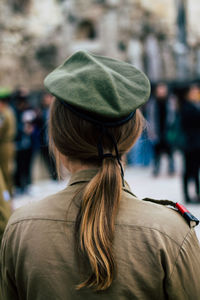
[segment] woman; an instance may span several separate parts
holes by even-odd
[[[20,209],[11,218],[4,237],[1,252],[1,285],[5,299],[53,299],[182,299],[198,299],[200,292],[199,278],[200,272],[200,248],[194,231],[177,211],[157,204],[140,200],[133,195],[124,179],[121,158],[133,145],[143,128],[143,119],[137,108],[147,101],[150,90],[149,82],[145,75],[130,65],[123,62],[79,51],[73,55],[45,79],[45,85],[56,98],[51,108],[50,121],[50,138],[58,165],[62,162],[72,174],[68,186],[62,191],[39,202]]]
[[[1,88],[0,91],[0,166],[4,179],[6,185],[11,196],[13,192],[12,172],[12,168],[14,163],[15,150],[14,143],[16,123],[15,116],[13,111],[10,105],[11,91],[5,88]]]
[[[182,149],[183,150],[184,170],[182,175],[183,189],[184,194],[185,198],[185,202],[191,203],[195,201],[200,202],[200,183],[199,179],[200,161],[200,107],[198,107],[198,102],[199,90],[198,86],[192,85],[189,90],[185,98],[180,100],[182,100],[180,112],[180,117],[182,130],[182,134],[184,138],[184,141]],[[194,200],[191,196],[189,186],[191,180],[194,184],[195,188]]]
[[[1,242],[3,234],[4,231],[8,220],[11,214],[11,209],[9,201],[10,201],[10,195],[6,187],[1,169],[0,170],[0,244],[1,246]]]
[[[0,168],[0,248],[1,246],[1,242],[4,231],[9,218],[11,214],[11,209],[9,201],[10,199],[10,195],[5,185],[3,175]],[[0,291],[0,300],[3,300],[1,293],[1,288]]]

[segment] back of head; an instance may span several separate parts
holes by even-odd
[[[126,63],[103,57],[95,56],[83,52],[75,54],[46,78],[45,83],[47,87],[56,98],[51,107],[50,119],[49,123],[50,141],[57,158],[61,154],[71,162],[78,162],[84,165],[98,168],[98,172],[83,190],[81,206],[76,221],[75,231],[76,251],[82,254],[82,261],[90,264],[90,275],[76,288],[92,287],[98,290],[105,290],[111,285],[116,271],[116,264],[113,250],[114,224],[119,207],[123,181],[123,169],[121,163],[122,156],[131,148],[142,131],[143,127],[143,117],[137,108],[147,101],[150,91],[148,79],[139,71]]]
[[[91,275],[86,281],[79,285],[79,287],[92,286],[99,290],[108,288],[112,282],[116,268],[112,245],[114,234],[114,222],[118,210],[122,187],[121,169],[116,158],[114,146],[107,135],[103,137],[102,145],[105,153],[113,154],[103,159],[99,158],[98,147],[97,149],[98,140],[101,135],[101,129],[97,127],[93,124],[78,117],[67,109],[57,98],[52,105],[49,125],[51,141],[53,146],[56,158],[60,153],[69,159],[72,163],[77,161],[81,164],[93,167],[98,167],[98,172],[94,178],[88,183],[83,193],[82,205],[77,218],[75,236],[76,234],[77,250],[88,260],[91,267]],[[141,133],[143,126],[143,117],[138,109],[133,118],[129,121],[121,126],[108,129],[116,141],[118,148],[120,158],[131,148]]]

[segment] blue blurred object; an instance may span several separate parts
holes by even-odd
[[[147,130],[144,130],[144,131],[132,149],[128,152],[127,157],[127,164],[130,165],[134,165],[146,167],[150,165],[153,158],[153,147],[151,141],[149,140]]]

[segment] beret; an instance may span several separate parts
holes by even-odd
[[[6,88],[0,88],[0,99],[4,99],[10,97],[12,93],[10,89]]]
[[[58,67],[47,76],[44,81],[44,84],[48,91],[67,105],[71,106],[76,110],[80,110],[93,116],[93,117],[104,118],[111,120],[115,120],[123,118],[134,112],[138,108],[148,100],[150,93],[150,82],[143,72],[140,71],[130,64],[122,61],[107,57],[92,54],[86,51],[77,51],[66,60],[63,64]]]

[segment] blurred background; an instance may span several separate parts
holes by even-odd
[[[12,204],[14,209],[29,202],[39,200],[46,195],[65,187],[69,176],[66,173],[66,180],[58,182],[53,159],[49,155],[47,126],[50,105],[53,98],[43,89],[43,80],[46,75],[76,50],[85,49],[94,53],[114,57],[130,63],[146,73],[151,80],[152,90],[150,100],[142,110],[147,122],[145,130],[133,149],[126,156],[126,177],[133,191],[139,198],[148,197],[178,201],[184,203],[200,219],[200,195],[199,178],[200,156],[200,0],[42,0],[1,0],[0,5],[0,169],[4,182],[3,194],[5,201],[13,197]],[[200,238],[200,231],[196,232]]]

